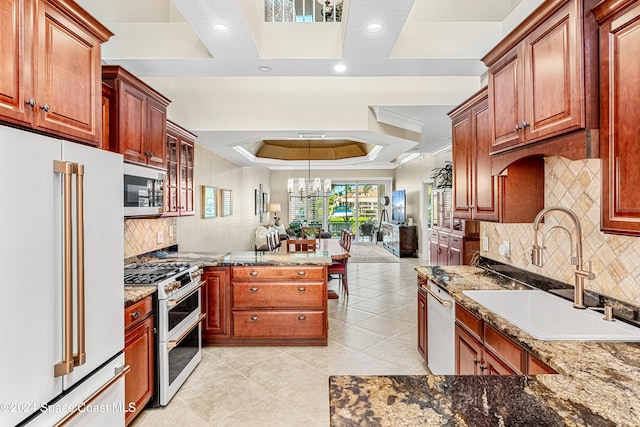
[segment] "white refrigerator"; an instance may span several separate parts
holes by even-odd
[[[0,425],[52,426],[62,421],[67,425],[124,426],[124,376],[127,370],[122,352],[124,346],[123,283],[123,156],[90,147],[0,125],[0,283],[3,299],[0,322],[4,330],[0,353]]]

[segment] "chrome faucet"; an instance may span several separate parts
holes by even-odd
[[[552,226],[547,232],[557,228],[564,230],[568,233],[570,237],[571,258],[570,263],[576,267],[575,275],[574,297],[573,308],[583,309],[587,307],[584,303],[584,279],[594,280],[595,275],[591,270],[591,262],[589,262],[589,270],[585,271],[582,267],[582,233],[579,219],[573,211],[562,207],[550,207],[542,210],[536,215],[533,224],[534,233],[533,244],[531,255],[532,264],[540,267],[543,266],[544,234],[542,240],[542,246],[538,245],[538,235],[539,223],[546,214],[550,212],[561,212],[566,214],[573,221],[576,236],[575,243],[575,258],[573,255],[573,242],[571,238],[571,232],[562,226]]]

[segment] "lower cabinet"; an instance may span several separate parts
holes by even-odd
[[[471,264],[474,254],[479,252],[479,238],[477,234],[467,236],[457,231],[452,232],[432,229],[430,237],[430,259],[431,265],[445,266],[460,265],[467,265]]]
[[[202,337],[203,345],[211,345],[220,339],[225,339],[231,337],[231,323],[230,318],[231,308],[230,267],[206,267],[203,272],[202,279],[205,283],[201,291],[201,305],[203,310],[207,315],[203,321],[202,326]]]
[[[203,293],[203,305],[207,313],[207,319],[203,332],[204,345],[326,345],[328,334],[327,297],[327,266],[238,266],[236,267],[213,267],[205,268],[203,277],[206,282]]]
[[[130,366],[130,371],[125,377],[125,407],[127,411],[125,417],[126,425],[130,424],[152,398],[154,391],[154,327],[153,304],[152,296],[148,296],[143,299],[125,308],[125,346],[124,351],[125,363]]]
[[[427,298],[425,290],[422,287],[420,283],[423,279],[426,287],[426,280],[419,276],[418,279],[418,323],[417,330],[418,336],[417,340],[418,346],[418,351],[428,365],[428,318]]]
[[[455,373],[461,375],[531,375],[556,372],[546,365],[518,344],[506,337],[459,304],[456,304],[455,345]]]

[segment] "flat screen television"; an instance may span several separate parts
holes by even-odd
[[[406,207],[406,197],[405,190],[398,190],[392,192],[391,215],[391,221],[398,224],[402,224],[406,221],[405,217],[406,213],[405,209]]]

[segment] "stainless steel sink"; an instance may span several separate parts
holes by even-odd
[[[603,320],[603,314],[590,310],[582,310],[573,308],[571,302],[540,290],[471,290],[462,292],[470,298],[536,338],[543,340],[621,341],[640,341],[640,329],[618,320],[610,321]]]

